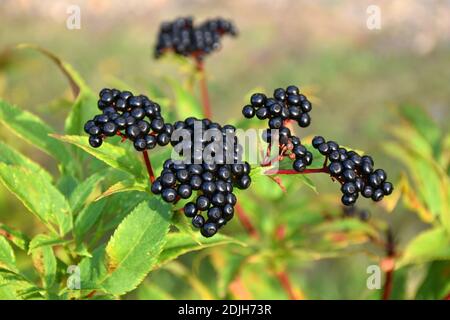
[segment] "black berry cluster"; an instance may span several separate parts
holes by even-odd
[[[326,157],[330,162],[327,168],[330,175],[341,183],[341,190],[343,194],[341,200],[344,205],[349,206],[354,204],[360,194],[366,198],[370,198],[375,201],[381,201],[384,196],[392,193],[393,189],[392,183],[386,181],[387,177],[386,172],[382,169],[378,169],[374,170],[374,161],[369,155],[360,156],[357,152],[348,150],[339,146],[335,141],[327,141],[321,136],[315,136],[312,141],[313,147]]]
[[[264,141],[270,144],[275,140],[274,134],[276,134],[280,145],[280,151],[290,154],[292,158],[296,160],[293,163],[293,168],[297,171],[301,172],[312,163],[313,157],[312,153],[307,150],[305,146],[301,144],[300,139],[292,134],[287,124],[295,120],[301,128],[310,126],[311,120],[309,113],[312,109],[312,105],[305,95],[301,94],[298,87],[291,85],[285,89],[281,88],[275,89],[272,98],[268,98],[262,93],[256,93],[251,96],[249,105],[244,106],[242,113],[246,118],[251,118],[256,117],[261,120],[268,119],[268,123],[269,129],[265,130],[262,137]],[[282,150],[284,146],[288,150]]]
[[[143,95],[134,96],[131,92],[105,88],[99,92],[98,108],[103,112],[87,122],[84,127],[85,132],[90,135],[89,140],[90,145],[95,148],[100,147],[104,139],[111,136],[118,135],[128,139],[134,142],[134,146],[137,151],[143,151],[147,149],[152,149],[157,145],[163,146],[168,144],[174,127],[169,123],[165,123],[161,113],[161,109],[159,105]]]
[[[223,35],[228,34],[233,36],[237,36],[237,30],[231,21],[220,18],[207,20],[198,26],[194,26],[192,17],[181,17],[171,22],[164,22],[161,25],[155,50],[155,57],[158,58],[167,51],[171,51],[184,56],[193,56],[198,59],[202,59],[206,55],[220,48],[220,42]]]
[[[175,161],[171,159],[165,161],[162,172],[152,185],[151,191],[155,194],[160,194],[165,202],[173,203],[181,199],[189,199],[195,192],[195,199],[184,206],[184,212],[186,216],[192,219],[192,223],[196,228],[200,228],[202,235],[206,237],[211,237],[234,216],[234,209],[237,199],[233,192],[234,188],[247,189],[251,183],[250,173],[251,167],[247,162],[240,162],[242,152],[235,135],[235,127],[228,125],[222,126],[207,119],[199,120],[191,117],[182,122],[178,121],[174,125],[174,136],[180,131],[184,131],[184,140],[172,143],[175,150],[184,158]],[[196,134],[199,129],[206,134]],[[231,138],[231,143],[227,142],[225,138]],[[183,150],[178,151],[178,147],[183,147]],[[206,211],[206,218],[201,214]],[[187,149],[189,152],[179,152]],[[227,154],[232,156],[227,159]],[[205,138],[207,135],[212,139]]]

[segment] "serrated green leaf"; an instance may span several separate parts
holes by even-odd
[[[6,144],[0,141],[0,162],[4,163],[8,165],[16,165],[21,166],[30,170],[31,171],[41,174],[46,180],[52,181],[53,177],[42,167],[38,164],[34,162],[30,159],[26,157],[19,152],[14,149]]]
[[[22,275],[8,271],[0,269],[0,300],[13,300],[36,299],[42,299],[43,297],[41,293],[41,290],[24,277]]]
[[[23,167],[7,165],[0,163],[0,180],[34,215],[52,229],[51,223],[58,227],[61,237],[71,230],[72,226],[72,218],[70,208],[68,203],[64,196],[53,186],[49,180],[43,178],[41,174],[33,172]]]
[[[441,260],[450,260],[450,237],[444,228],[433,228],[435,229],[428,230],[421,233],[410,242],[405,249],[402,256],[397,263],[397,267],[400,267],[411,264],[417,264]]]
[[[170,206],[160,200],[153,198],[151,200],[143,202],[136,207],[121,223],[111,238],[106,248],[107,262],[107,267],[108,273],[101,282],[104,289],[111,294],[121,295],[136,288],[155,264],[160,253],[165,243],[170,223],[171,213]]]
[[[29,240],[27,236],[23,233],[19,231],[13,229],[1,223],[0,224],[0,236],[3,236],[19,248],[26,251],[28,247]]]
[[[105,260],[105,246],[101,246],[96,249],[92,252],[92,257],[87,257],[82,259],[79,265],[80,277],[80,290],[99,290],[101,286],[100,281],[106,276],[107,270]]]
[[[46,246],[63,245],[69,242],[69,240],[65,240],[55,235],[42,234],[38,234],[30,241],[29,246],[29,253],[30,253],[38,248]]]
[[[72,157],[64,144],[50,137],[49,135],[54,133],[54,130],[47,125],[37,116],[27,111],[22,110],[15,106],[11,105],[0,99],[0,121],[2,125],[8,128],[17,135],[34,146],[47,153],[66,165],[70,165]]]
[[[16,265],[16,261],[13,249],[12,248],[6,239],[2,236],[0,236],[0,268],[3,268],[9,270],[13,272],[17,272],[18,270]]]
[[[116,183],[109,187],[109,188],[96,198],[96,202],[97,201],[115,194],[123,192],[133,191],[137,191],[144,192],[147,190],[147,186],[143,183],[138,182],[133,179],[127,179]]]
[[[96,188],[101,181],[105,178],[105,172],[99,172],[94,174],[89,177],[84,181],[76,186],[69,199],[69,203],[72,210],[73,215],[76,215],[82,208],[86,203],[89,197]]]
[[[144,169],[142,163],[137,158],[135,154],[127,152],[125,148],[113,145],[105,141],[100,148],[92,148],[89,144],[87,136],[67,136],[53,135],[54,138],[72,144],[76,146],[112,167],[131,174],[140,179],[145,179]]]
[[[49,291],[55,283],[56,277],[57,267],[57,263],[55,255],[53,250],[51,246],[42,246],[38,248],[31,251],[31,255],[32,253],[33,264],[40,275],[42,279],[43,286]]]
[[[244,244],[235,239],[225,236],[226,235],[217,234],[213,237],[209,238],[205,238],[199,234],[197,234],[197,238],[193,239],[191,235],[185,233],[181,233],[177,232],[168,234],[166,243],[163,250],[159,256],[155,265],[159,267],[164,264],[186,253],[199,250],[210,247],[215,246],[234,243],[237,244],[244,245]]]

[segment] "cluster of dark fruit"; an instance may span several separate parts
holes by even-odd
[[[357,208],[356,206],[344,206],[343,209],[344,216],[349,217],[357,217],[362,221],[368,221],[370,218],[370,212],[364,209]]]
[[[386,172],[382,169],[373,170],[374,163],[372,157],[366,155],[360,156],[357,152],[348,150],[339,146],[335,141],[326,141],[322,136],[315,136],[312,141],[312,145],[316,149],[330,161],[327,168],[330,175],[341,183],[341,190],[343,194],[341,200],[344,205],[349,206],[354,204],[360,194],[366,198],[370,198],[375,201],[381,201],[384,196],[392,193],[393,189],[392,183],[386,181],[387,177]]]
[[[161,25],[155,50],[155,57],[157,58],[167,51],[171,51],[184,56],[194,56],[200,60],[206,55],[219,48],[222,35],[228,34],[233,36],[237,35],[237,30],[231,21],[220,18],[208,20],[198,26],[194,26],[192,17],[182,17],[170,22],[164,22]]]
[[[247,162],[241,163],[242,149],[237,140],[234,127],[229,125],[222,126],[207,119],[199,120],[191,117],[182,122],[178,121],[174,125],[174,136],[177,135],[177,130],[185,130],[189,135],[185,140],[172,142],[174,149],[184,158],[175,161],[170,159],[165,161],[161,175],[155,179],[151,191],[155,194],[160,194],[165,202],[174,203],[181,199],[189,199],[196,191],[196,198],[184,205],[184,212],[186,216],[192,219],[192,223],[196,228],[200,228],[202,235],[206,237],[211,237],[234,216],[234,209],[237,199],[233,192],[233,188],[246,189],[251,185],[250,173],[251,167]],[[211,135],[211,140],[205,139],[203,134],[195,135],[194,128],[201,128],[201,131],[210,130],[217,132]],[[218,140],[231,138],[231,143],[227,140],[223,142]],[[206,220],[202,213],[206,211],[207,215]],[[227,159],[232,159],[230,163]],[[210,154],[210,158],[206,153]]]
[[[134,142],[134,146],[137,151],[143,151],[147,149],[152,149],[157,145],[163,146],[168,144],[173,130],[173,125],[165,123],[161,113],[161,109],[159,105],[143,95],[134,96],[131,92],[105,88],[101,90],[99,94],[98,107],[102,112],[102,114],[97,115],[91,120],[87,121],[84,127],[85,132],[90,135],[89,140],[90,145],[95,148],[100,147],[104,138],[116,135],[129,139]]]
[[[302,145],[299,138],[293,135],[287,125],[291,121],[296,121],[300,127],[304,128],[309,126],[311,122],[309,113],[312,109],[312,105],[305,95],[301,94],[297,86],[291,85],[285,89],[279,88],[274,90],[273,98],[267,98],[263,93],[256,93],[251,96],[249,105],[244,106],[242,113],[248,119],[256,117],[261,120],[268,119],[268,123],[269,129],[265,130],[262,137],[264,141],[270,144],[275,140],[275,133],[277,136],[281,150],[285,147],[295,160],[292,167],[299,172],[303,171],[306,167],[312,163],[313,158],[312,153],[308,151],[304,145]]]

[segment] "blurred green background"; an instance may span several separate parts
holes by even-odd
[[[182,79],[179,68],[169,60],[157,61],[153,59],[153,47],[159,23],[179,16],[192,15],[198,20],[219,16],[232,19],[240,31],[238,39],[224,39],[222,50],[208,57],[206,64],[214,118],[221,122],[237,120],[250,92],[261,90],[270,94],[274,88],[297,84],[313,97],[312,125],[299,133],[301,137],[318,134],[372,154],[378,167],[385,168],[393,182],[398,180],[402,166],[382,150],[383,141],[390,138],[388,127],[397,126],[399,105],[406,103],[423,107],[440,127],[448,131],[450,119],[450,1],[271,1],[267,0],[223,1],[137,1],[133,0],[123,1],[54,1],[0,0],[0,49],[24,42],[35,43],[51,51],[72,64],[95,90],[124,82],[145,93],[150,83],[167,90],[162,78],[166,74]],[[30,50],[0,55],[0,97],[38,114],[60,131],[63,127],[63,120],[73,99],[66,80],[53,64]],[[299,263],[291,274],[294,283],[300,287],[307,298],[370,298],[374,293],[366,289],[366,267],[370,264],[365,254],[356,255],[304,265]],[[426,226],[413,214],[401,206],[390,215],[368,201],[361,201],[361,207],[390,221],[400,248]],[[0,220],[31,235],[38,234],[40,227],[24,213],[25,208],[0,185]],[[55,173],[57,167],[45,154],[29,147],[1,127],[0,138]],[[306,195],[310,201],[317,202],[327,195],[339,199],[339,189],[325,177],[314,177],[320,196],[306,188],[299,191],[299,200]],[[67,7],[73,4],[79,5],[81,12],[81,30],[66,29]],[[366,10],[373,3],[381,8],[381,30],[369,30],[365,24],[369,15]],[[161,271],[149,279],[157,278],[166,287],[177,288],[178,284]],[[330,203],[330,211],[339,209],[338,200]],[[278,215],[281,208],[274,205],[269,209]],[[292,211],[302,214],[301,204]],[[275,293],[268,298],[284,298]]]

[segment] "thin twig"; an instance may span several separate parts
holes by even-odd
[[[146,166],[150,181],[153,185],[153,183],[155,180],[155,178],[151,163],[149,157],[147,150],[145,150],[141,153],[143,153],[144,163],[145,161]]]
[[[385,275],[385,283],[383,288],[382,299],[385,300],[389,300],[390,296],[392,292],[395,263],[395,254],[396,256],[395,247],[395,243],[391,229],[387,229],[387,239],[385,248],[386,252],[387,258],[388,259],[392,260],[392,265],[389,265]]]
[[[240,221],[244,228],[250,236],[256,239],[259,239],[259,234],[255,227],[253,225],[248,215],[247,215],[245,211],[239,203],[236,203],[235,207],[236,209],[237,215]]]
[[[200,88],[202,101],[203,111],[206,118],[210,119],[212,116],[211,107],[209,97],[208,88],[206,80],[206,75],[204,66],[203,61],[199,59],[195,59],[198,72],[199,72],[200,78]]]
[[[282,272],[277,272],[276,275],[277,278],[284,290],[287,294],[290,300],[298,300],[298,299],[291,284],[288,274],[284,271],[280,271]]]

